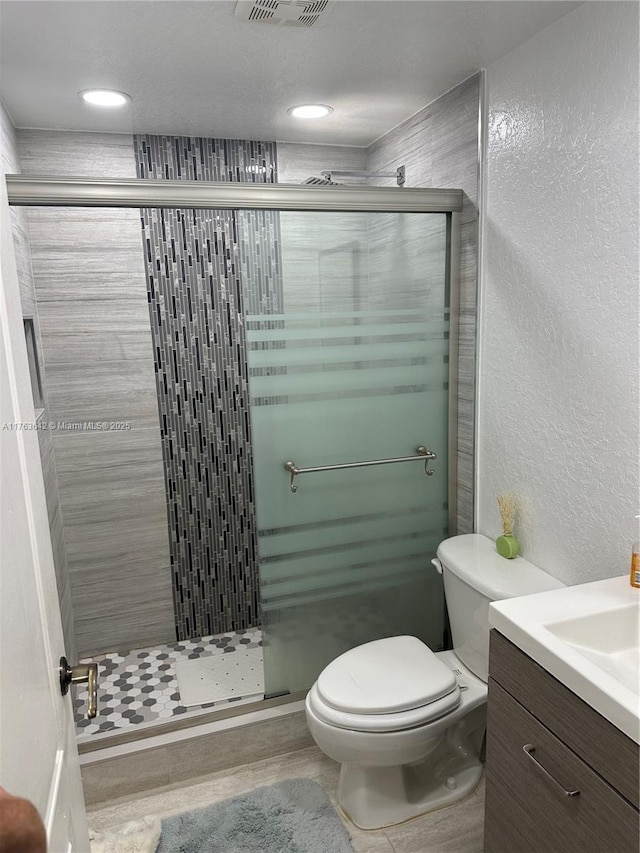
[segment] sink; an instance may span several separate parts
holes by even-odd
[[[637,694],[640,694],[640,608],[634,604],[547,624],[547,630],[576,649],[594,663],[619,680]]]
[[[636,742],[640,744],[640,590],[630,587],[628,575],[495,602],[489,606],[489,623],[586,702]]]

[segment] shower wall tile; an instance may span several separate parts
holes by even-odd
[[[69,176],[129,178],[135,177],[132,152],[132,136],[128,134],[38,130],[27,130],[18,131],[20,161],[23,173],[53,176]]]
[[[175,637],[163,466],[139,214],[136,210],[31,208],[28,217],[36,292],[41,328],[50,421],[71,424],[95,423],[124,424],[124,429],[57,428],[50,434],[58,473],[62,526],[80,656],[171,642]],[[18,133],[19,152],[24,173],[38,174],[136,177],[132,135],[22,131]]]
[[[367,149],[356,147],[277,142],[277,165],[278,183],[286,183],[301,184],[311,177],[319,178],[322,171],[333,169],[362,171],[367,169]],[[362,178],[340,178],[334,180],[341,183],[364,183]]]
[[[478,130],[482,77],[480,73],[468,79],[372,144],[368,150],[367,170],[389,171],[402,164],[406,165],[407,187],[442,187],[461,188],[464,192],[462,218],[458,378],[457,533],[472,532],[474,519],[474,449],[477,296],[478,270],[478,203],[479,147]],[[392,186],[395,179],[376,179],[373,184]]]
[[[350,311],[361,310],[357,294],[368,289],[368,273],[367,214],[362,212],[334,212],[330,213],[284,211],[280,214],[282,271],[284,287],[283,304],[285,313],[291,314],[302,313],[307,314],[323,311]]]
[[[178,639],[247,628],[258,624],[258,573],[244,315],[282,311],[282,287],[280,278],[278,214],[272,212],[204,210],[142,210],[142,226],[163,452],[165,461],[173,590]],[[270,183],[276,178],[275,144],[249,141],[143,135],[133,137],[139,178]],[[243,292],[243,280],[251,282]]]
[[[94,612],[94,618],[78,625],[78,640],[87,655],[102,653],[103,647],[122,648],[123,635],[132,648],[139,647],[140,637],[146,646],[161,643],[167,632],[173,636],[173,616],[166,536],[166,519],[163,471],[157,429],[122,432],[104,432],[97,436],[83,432],[73,433],[57,443],[57,456],[60,488],[67,497],[65,505],[65,535],[75,606],[81,612]],[[86,542],[91,542],[92,556],[90,565],[86,564]]]
[[[16,130],[12,122],[11,118],[2,101],[0,101],[0,167],[2,171],[2,175],[9,174],[14,174],[20,172],[20,166],[17,151],[17,147]]]
[[[367,249],[366,245],[367,213],[334,213],[329,216],[318,213],[283,212],[280,216],[282,271],[284,286],[283,306],[287,313],[318,311],[329,302],[335,310],[355,310],[353,292],[366,282]],[[330,169],[364,171],[367,167],[367,152],[364,148],[279,142],[277,148],[278,182],[300,184],[310,177],[319,178],[322,171]],[[331,257],[349,281],[353,283],[353,288],[345,289],[338,280],[332,288],[327,275],[321,270],[323,257]],[[337,177],[336,182],[366,186],[366,179]]]
[[[139,299],[140,272],[142,265],[142,246],[135,243],[140,219],[133,209],[29,208],[29,228],[35,231],[42,246],[42,262],[46,263],[51,284],[38,298],[38,302],[65,302],[69,304],[80,299],[91,306],[94,299],[119,301],[123,299]],[[69,265],[70,255],[77,261]]]
[[[33,318],[37,339],[38,333],[38,321],[33,280],[29,242],[27,230],[26,209],[21,207],[11,207],[10,212],[11,224],[14,244],[23,317],[28,318]],[[0,138],[2,157],[2,175],[9,174],[19,174],[21,170],[18,154],[17,132],[2,102],[0,102]]]
[[[82,363],[94,365],[101,362],[141,360],[151,362],[148,307],[138,299],[132,299],[128,294],[120,300],[112,299],[73,300],[63,299],[48,302],[44,312],[44,332],[49,338],[48,356],[52,363]]]
[[[38,429],[38,436],[53,554],[66,655],[69,660],[74,661],[79,658],[71,588],[71,577],[65,539],[58,477],[54,449],[54,440],[51,431],[44,429]],[[42,423],[47,423],[50,416],[46,407],[37,419]]]
[[[62,516],[52,436],[47,429],[38,429],[38,436],[56,580],[66,654],[71,661],[77,659],[77,647],[66,550],[64,540]],[[48,423],[50,419],[42,353],[43,349],[31,261],[31,252],[27,227],[27,212],[25,208],[11,208],[10,213],[15,251],[23,317],[33,319],[36,345],[43,389],[44,407],[36,413],[39,423]],[[17,133],[5,108],[0,102],[0,126],[1,174],[15,174],[21,171],[18,153]]]
[[[149,359],[128,359],[124,357],[119,360],[90,363],[50,362],[46,336],[44,336],[47,378],[50,400],[50,412],[52,421],[64,424],[88,421],[109,424],[127,424],[132,429],[149,428],[157,425],[157,403],[154,388],[149,386],[148,377],[152,363]],[[55,433],[67,433],[71,427],[64,426]],[[105,428],[118,430],[130,428],[113,425]]]

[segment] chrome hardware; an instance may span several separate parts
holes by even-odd
[[[290,472],[290,489],[292,493],[297,493],[298,487],[295,483],[295,477],[300,473],[300,469],[297,467],[293,461],[287,461],[284,466],[286,470]]]
[[[87,683],[88,695],[88,701],[87,718],[92,719],[97,715],[97,683],[98,665],[94,663],[70,666],[65,656],[60,658],[59,672],[61,695],[66,695],[71,684]]]
[[[406,183],[406,167],[402,165],[392,172],[381,172],[357,170],[337,170],[333,169],[320,171],[321,177],[325,179],[331,184],[334,176],[341,177],[385,178],[396,178],[396,183],[400,188]]]
[[[428,465],[429,461],[437,458],[436,454],[429,451],[423,446],[419,446],[416,451],[420,456],[425,457],[425,473],[427,476],[431,476],[436,472],[432,469],[430,469]]]
[[[284,467],[290,474],[290,489],[294,494],[299,489],[295,482],[295,477],[301,474],[307,473],[347,469],[420,460],[425,460],[425,474],[429,476],[433,475],[434,471],[428,468],[429,461],[437,458],[436,454],[428,450],[423,446],[418,446],[415,452],[419,455],[357,462],[305,468],[298,468],[294,462],[290,460],[284,463]]]
[[[567,797],[575,797],[580,794],[580,790],[568,790],[549,773],[534,756],[535,747],[531,744],[525,744],[523,747],[523,751],[551,782]]]
[[[213,209],[242,209],[334,211],[416,212],[461,213],[464,193],[460,189],[351,186],[319,186],[312,189],[301,185],[275,184],[266,186],[251,183],[207,181],[168,181],[163,179],[58,177],[23,175],[6,175],[6,181],[9,204],[13,206],[49,206],[138,208],[145,207]],[[457,229],[459,220],[453,219]]]

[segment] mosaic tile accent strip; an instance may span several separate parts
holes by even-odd
[[[178,639],[244,629],[258,623],[258,576],[244,314],[281,312],[282,292],[278,214],[272,212],[204,210],[142,210],[142,228],[167,491],[170,548],[177,635]],[[147,178],[267,183],[276,181],[275,143],[197,138],[136,135],[134,145],[138,175]]]
[[[261,648],[263,644],[261,629],[253,628],[243,631],[206,637],[149,649],[139,649],[128,652],[108,654],[84,660],[97,662],[99,666],[99,695],[98,716],[93,720],[86,719],[86,687],[79,687],[74,698],[74,713],[79,741],[138,725],[147,726],[164,722],[179,717],[199,716],[204,710],[219,709],[232,705],[260,701],[260,696],[240,697],[208,703],[196,708],[187,708],[181,702],[175,667],[178,661],[220,657],[220,669],[224,672],[226,662],[221,658],[238,651]]]

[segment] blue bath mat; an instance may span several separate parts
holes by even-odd
[[[162,820],[162,831],[157,853],[354,853],[348,833],[323,789],[316,783],[307,779],[292,779],[255,790],[249,793],[196,810]]]

